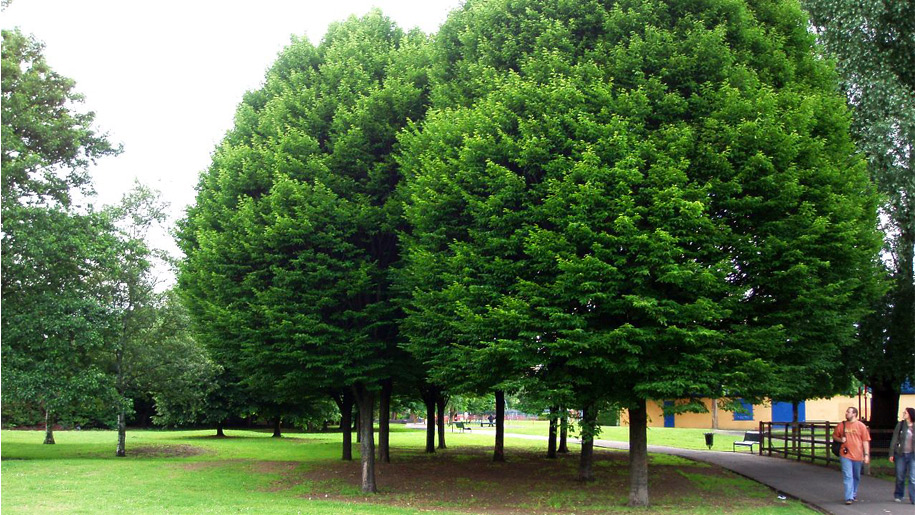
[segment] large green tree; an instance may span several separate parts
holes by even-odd
[[[338,392],[344,388],[355,397],[362,423],[363,491],[375,491],[372,425],[375,394],[390,376],[399,352],[396,345],[398,309],[391,286],[391,270],[399,261],[396,243],[399,203],[393,195],[400,176],[392,154],[400,128],[424,115],[426,99],[426,36],[418,31],[406,33],[376,10],[364,17],[332,25],[318,47],[304,40],[294,41],[281,55],[268,73],[264,88],[247,94],[237,113],[235,126],[215,153],[212,166],[201,177],[196,205],[191,207],[181,230],[180,242],[186,255],[180,281],[203,339],[235,364],[240,378],[268,378],[278,391]]]
[[[415,240],[407,248],[420,273],[440,274],[413,298],[444,318],[439,325],[454,330],[453,345],[469,361],[515,371],[559,363],[569,371],[588,432],[593,432],[594,409],[609,398],[630,408],[630,505],[648,504],[645,400],[728,395],[762,396],[779,392],[780,374],[810,374],[787,366],[792,352],[818,348],[818,363],[840,360],[870,299],[878,246],[874,194],[849,136],[849,120],[831,68],[816,56],[804,13],[794,1],[669,1],[569,2],[504,0],[468,3],[446,23],[437,39],[439,81],[432,95],[439,107],[418,130],[403,138],[409,197],[407,212]],[[697,409],[699,403],[686,401],[675,409]]]
[[[871,421],[876,427],[891,428],[897,418],[899,389],[904,381],[915,377],[915,222],[915,173],[912,162],[912,152],[915,141],[915,18],[912,14],[915,6],[911,0],[875,0],[864,2],[849,0],[801,0],[809,11],[814,29],[829,56],[835,59],[845,92],[854,114],[853,130],[859,147],[867,156],[870,173],[883,196],[881,208],[892,288],[880,304],[876,314],[864,326],[861,348],[849,357],[858,366],[859,377],[874,391]]]
[[[97,362],[103,344],[107,321],[99,292],[103,261],[111,243],[108,219],[74,202],[91,194],[91,181],[86,167],[96,159],[118,153],[104,135],[98,135],[92,127],[94,114],[78,110],[82,98],[75,90],[73,81],[54,72],[44,60],[41,43],[15,29],[2,31],[2,198],[0,202],[2,229],[2,302],[3,401],[35,405],[45,413],[48,430],[45,443],[53,443],[52,426],[56,415],[64,419],[95,407],[111,394],[110,384]]]

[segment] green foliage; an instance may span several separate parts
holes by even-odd
[[[2,32],[2,215],[2,318],[3,402],[19,409],[50,412],[64,421],[78,421],[89,413],[97,414],[112,396],[110,383],[98,361],[109,322],[100,294],[100,280],[111,242],[108,218],[90,210],[78,211],[72,201],[74,195],[91,191],[86,165],[95,159],[117,152],[104,136],[97,136],[92,129],[93,114],[74,111],[82,97],[73,91],[74,82],[55,73],[43,60],[41,44],[15,30]]]
[[[556,370],[545,385],[572,391],[584,405],[605,394],[627,403],[637,399],[719,396],[723,390],[748,395],[830,394],[844,383],[834,364],[850,344],[873,291],[876,253],[875,198],[848,134],[849,120],[829,66],[816,58],[802,12],[790,2],[617,2],[607,8],[597,2],[470,2],[443,26],[437,42],[437,108],[422,125],[402,137],[408,220],[413,228],[404,246],[414,293],[407,322],[411,343],[442,377],[493,382],[528,371]],[[817,355],[799,368],[797,356]]]
[[[65,208],[69,207],[75,190],[86,191],[90,186],[90,178],[86,171],[87,165],[100,157],[118,152],[103,135],[97,135],[92,128],[94,113],[82,113],[73,109],[82,101],[82,96],[74,91],[75,82],[54,72],[44,61],[42,44],[15,29],[2,31],[3,42],[2,47],[2,201],[5,210],[15,206],[37,204],[58,204]]]
[[[392,374],[389,365],[396,358],[397,310],[390,284],[391,269],[398,261],[395,234],[400,206],[392,196],[400,175],[391,156],[398,131],[411,119],[421,119],[425,109],[425,36],[418,32],[405,33],[376,11],[332,26],[317,48],[304,40],[293,41],[269,71],[264,88],[247,94],[236,115],[236,125],[215,153],[211,168],[201,176],[196,205],[190,208],[178,236],[186,256],[179,280],[198,334],[220,364],[248,388],[254,402],[269,397],[280,403],[295,402],[359,382],[373,383]]]
[[[915,22],[910,14],[915,8],[911,0],[876,0],[868,2],[845,0],[803,0],[802,4],[810,11],[812,23],[828,55],[835,59],[848,101],[854,112],[853,130],[859,147],[867,156],[870,174],[883,197],[881,207],[887,259],[893,287],[878,306],[876,314],[864,324],[862,346],[851,355],[850,360],[861,365],[858,377],[872,385],[877,385],[892,398],[897,397],[899,387],[907,377],[911,378],[915,367],[915,275],[915,174],[912,164],[912,143],[915,139]],[[883,424],[893,424],[897,411],[889,408],[881,417]]]

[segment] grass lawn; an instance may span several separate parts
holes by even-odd
[[[449,433],[446,439],[449,448],[431,455],[423,453],[424,435],[421,431],[394,431],[391,436],[393,464],[377,464],[379,495],[365,496],[359,490],[358,446],[354,463],[340,461],[340,434],[287,433],[283,439],[270,438],[270,433],[228,430],[228,438],[216,439],[213,431],[128,431],[126,459],[113,457],[117,434],[110,431],[56,431],[56,446],[42,446],[43,431],[2,431],[2,508],[4,513],[215,513],[402,514],[434,511],[438,513],[529,513],[748,514],[815,514],[798,502],[778,500],[770,489],[721,469],[670,456],[652,455],[649,473],[652,508],[635,510],[625,507],[629,481],[625,452],[598,450],[595,465],[596,482],[584,484],[574,481],[578,451],[557,460],[543,459],[545,442],[506,439],[507,463],[491,463],[491,434]]]
[[[647,431],[648,435],[648,444],[688,449],[706,449],[704,434],[710,431],[706,429],[678,428],[665,428],[649,427]],[[506,421],[505,429],[506,433],[547,436],[548,430],[548,421],[513,421]],[[712,450],[729,451],[733,449],[732,442],[743,440],[743,431],[739,432],[716,432]],[[609,426],[601,428],[601,432],[598,438],[603,440],[629,442],[629,427]],[[492,431],[494,428],[486,427],[480,428],[478,423],[473,426],[476,431]]]

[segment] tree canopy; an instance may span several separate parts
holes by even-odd
[[[406,254],[422,279],[414,294],[415,315],[422,317],[420,337],[450,332],[454,353],[434,365],[515,373],[557,363],[571,368],[583,407],[610,397],[639,412],[647,399],[783,395],[832,391],[842,379],[819,385],[795,377],[839,375],[834,364],[854,341],[855,327],[876,293],[872,287],[879,244],[875,215],[876,198],[849,136],[849,116],[835,88],[836,75],[815,53],[803,12],[793,2],[596,2],[496,1],[470,2],[443,26],[437,44],[436,108],[419,127],[403,137],[408,219],[413,227]],[[643,471],[633,471],[632,505],[648,503]],[[816,351],[815,367],[797,367],[797,356]]]

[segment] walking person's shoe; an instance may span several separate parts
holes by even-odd
[[[851,505],[853,502],[853,500],[849,499],[850,500],[846,500],[845,503],[847,505]]]
[[[900,498],[894,498],[894,502],[898,503],[902,503],[902,499]]]

